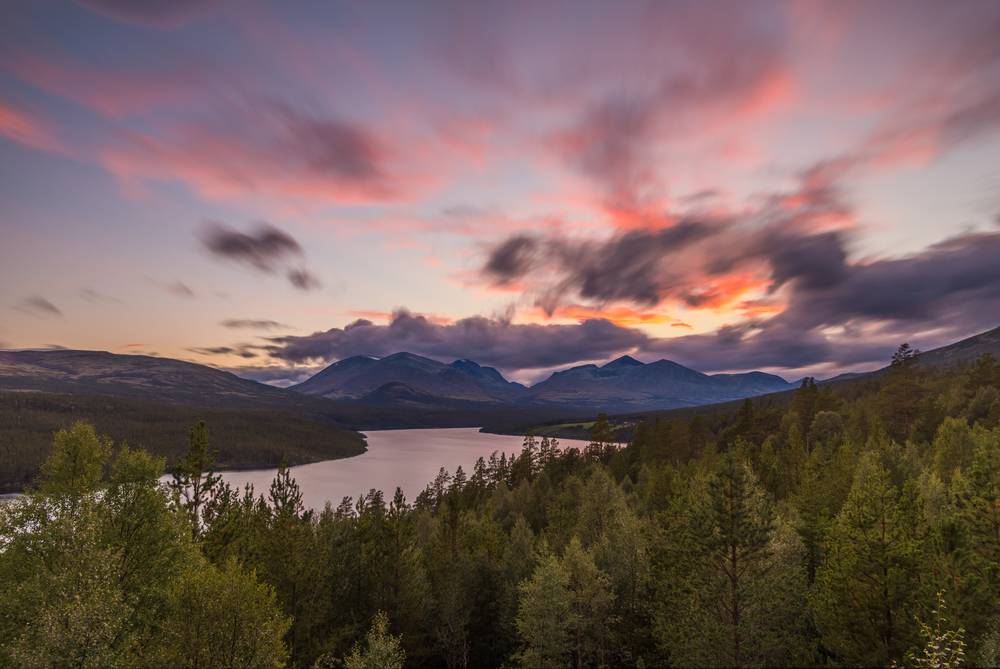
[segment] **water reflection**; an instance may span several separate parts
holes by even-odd
[[[456,428],[377,431],[367,431],[368,451],[360,456],[293,467],[290,472],[301,488],[305,507],[321,510],[328,499],[335,508],[345,495],[355,499],[374,488],[382,491],[388,503],[397,486],[401,487],[409,504],[433,480],[442,466],[453,474],[460,464],[469,476],[478,457],[488,458],[493,451],[511,453],[520,451],[524,438],[480,433],[477,428]],[[235,488],[251,482],[257,494],[266,495],[278,470],[265,470],[223,472],[223,479]]]

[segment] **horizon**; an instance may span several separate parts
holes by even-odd
[[[378,361],[398,355],[407,355],[427,359],[447,366],[459,362],[470,362],[478,365],[482,368],[489,368],[501,374],[508,383],[522,383],[507,378],[498,370],[488,365],[482,365],[476,361],[466,358],[450,360],[418,355],[407,351],[399,351],[383,356],[357,355],[333,361],[313,374],[313,376],[341,362],[354,358],[366,358]],[[602,368],[626,358],[643,366],[663,362],[680,365],[680,363],[664,358],[647,361],[640,360],[629,355],[625,354],[601,364],[591,363],[569,366],[551,371],[547,376],[537,379],[533,382],[520,384],[529,388],[542,382],[561,372],[583,367],[593,367]],[[0,352],[47,352],[60,351],[90,353],[109,353],[113,355],[122,355],[124,354],[100,350],[86,350],[44,347],[40,348],[6,349],[0,348]],[[811,377],[818,383],[828,381],[836,377],[819,378],[804,376],[791,380],[779,374],[771,374],[791,385],[796,385]],[[735,373],[723,372],[708,373],[692,368],[687,368],[710,377],[715,376],[746,373],[763,373],[758,370],[747,370]],[[257,381],[264,384],[284,389],[297,385],[294,383],[270,383]],[[130,353],[129,355],[136,355],[160,359],[173,359],[162,356],[139,353]],[[192,360],[174,359],[184,362],[203,364]],[[216,368],[223,371],[240,376],[231,370]],[[878,369],[871,369],[859,374],[876,371]],[[258,380],[248,377],[240,377],[249,380]],[[311,377],[298,382],[301,383]]]
[[[408,352],[437,361],[469,359],[529,387],[563,369],[631,357],[646,364],[663,358],[706,374],[760,371],[787,379],[825,378],[884,367],[901,342],[927,351],[993,329],[1000,305],[1000,9],[994,2],[766,3],[719,8],[689,2],[483,6],[458,4],[296,6],[211,0],[126,6],[114,0],[45,1],[0,7],[0,306],[0,350],[70,348],[177,358],[279,386],[293,385],[344,358]]]

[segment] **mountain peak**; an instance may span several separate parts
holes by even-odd
[[[628,355],[624,355],[604,365],[601,369],[605,369],[613,367],[628,366],[644,366],[645,363],[636,360]]]

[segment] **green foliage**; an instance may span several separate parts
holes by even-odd
[[[194,563],[183,575],[174,588],[171,599],[173,614],[165,621],[157,644],[159,655],[156,660],[164,666],[185,667],[283,667],[287,656],[282,637],[292,621],[280,612],[273,589],[258,582],[253,572],[244,570],[231,558],[217,568],[201,560]]]
[[[287,460],[265,494],[203,484],[213,455],[201,426],[190,432],[183,475],[202,480],[199,541],[192,543],[194,488],[181,508],[159,482],[165,453],[118,447],[86,426],[71,426],[43,451],[54,456],[29,496],[0,505],[0,665],[286,665],[298,667],[387,662],[482,669],[506,666],[790,666],[946,663],[962,640],[971,665],[994,666],[1000,654],[1000,434],[989,418],[1000,405],[989,390],[1000,386],[1000,365],[990,360],[943,369],[920,369],[905,351],[886,375],[820,386],[810,380],[782,397],[730,404],[715,412],[680,410],[634,425],[634,442],[622,449],[602,426],[587,453],[527,434],[522,452],[479,459],[470,475],[444,468],[410,506],[399,490],[388,500],[380,490],[318,510],[305,509]],[[908,436],[899,407],[917,398]],[[184,444],[180,428],[165,430],[176,437],[172,460]],[[213,444],[231,438],[213,424]],[[0,452],[22,452],[0,443]]]
[[[182,508],[188,516],[191,524],[193,540],[197,540],[201,529],[201,512],[203,507],[212,496],[221,478],[214,474],[213,465],[218,455],[218,451],[209,451],[207,427],[203,420],[198,419],[195,426],[188,431],[188,449],[183,459],[177,457],[177,464],[170,468],[174,480],[170,485]]]
[[[801,568],[801,547],[793,531],[782,531],[780,541],[775,541],[775,518],[770,501],[741,463],[730,452],[722,460],[720,469],[708,482],[691,510],[686,534],[679,539],[675,550],[681,588],[676,600],[677,610],[661,612],[660,643],[674,664],[682,666],[763,666],[805,659],[795,640],[801,630],[801,597],[804,581]]]
[[[571,607],[570,576],[557,557],[552,554],[541,556],[538,565],[530,579],[519,584],[520,603],[516,620],[517,629],[524,642],[525,648],[516,658],[523,667],[531,668],[563,667],[568,665],[573,647],[571,636],[574,624]]]
[[[48,496],[65,497],[75,499],[97,488],[102,475],[105,461],[110,454],[111,446],[110,440],[97,436],[93,427],[85,423],[77,422],[71,429],[58,431],[54,438],[54,453],[41,467],[41,493]]]
[[[915,484],[908,481],[902,492],[891,486],[888,472],[879,466],[866,480],[853,491],[831,530],[831,545],[827,565],[818,574],[810,602],[824,645],[848,663],[865,666],[883,666],[900,658],[917,641],[917,631],[911,621],[920,603],[920,576],[925,572],[923,514]]]
[[[56,436],[53,455],[46,461],[38,490],[0,506],[0,664],[20,666],[281,666],[285,655],[281,636],[287,624],[276,607],[273,594],[233,563],[219,570],[205,562],[191,541],[188,518],[176,514],[167,491],[157,482],[165,463],[142,450],[121,449],[110,468],[110,481],[103,483],[99,474],[110,464],[104,460],[114,447],[108,438],[98,437],[91,426],[81,424]]]
[[[920,653],[911,652],[907,653],[905,666],[924,668],[945,668],[960,667],[964,663],[965,649],[966,645],[963,640],[964,630],[960,628],[956,630],[941,629],[947,624],[943,614],[945,607],[943,592],[937,592],[937,607],[932,611],[935,624],[934,629],[924,622],[920,622],[921,631],[920,635],[924,643]]]
[[[362,650],[361,645],[356,645],[351,654],[345,658],[344,663],[347,669],[401,669],[406,657],[405,651],[400,648],[400,639],[388,633],[388,620],[385,614],[379,610],[375,616],[372,626],[366,637],[366,647]]]
[[[21,492],[24,486],[34,484],[41,464],[52,452],[53,432],[70,429],[80,420],[94,426],[96,433],[106,435],[115,443],[143,444],[147,451],[170,462],[183,455],[188,428],[201,415],[213,428],[213,444],[219,450],[218,469],[277,467],[283,456],[293,465],[361,454],[366,447],[362,436],[309,418],[278,411],[224,409],[165,404],[94,395],[68,395],[0,391],[0,492]]]
[[[908,437],[919,415],[920,404],[925,391],[919,382],[921,374],[919,367],[919,350],[912,349],[904,342],[893,356],[890,369],[886,375],[886,381],[879,398],[879,413],[885,423],[895,434],[904,438]]]

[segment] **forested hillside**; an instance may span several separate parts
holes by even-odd
[[[0,392],[0,493],[19,492],[38,475],[40,464],[51,454],[53,434],[82,420],[92,424],[99,433],[111,437],[114,443],[144,448],[152,454],[163,457],[172,464],[184,452],[187,429],[201,416],[212,426],[214,446],[220,451],[219,468],[277,467],[284,456],[292,465],[357,455],[365,451],[366,445],[362,435],[294,414],[280,411],[260,411],[165,404],[105,396],[15,392]]]
[[[344,657],[360,667],[366,654],[380,649],[413,667],[864,666],[914,665],[929,652],[936,664],[997,666],[1000,655],[1000,364],[987,355],[973,365],[925,369],[905,346],[884,376],[821,390],[808,380],[785,404],[746,402],[737,410],[637,425],[633,441],[622,448],[606,419],[596,421],[586,448],[563,448],[552,440],[526,436],[522,453],[479,460],[473,472],[443,471],[411,504],[398,493],[391,500],[376,492],[316,511],[303,509],[297,485],[284,468],[268,492],[222,488],[203,477],[197,449],[188,450],[179,508],[199,553],[220,572],[241,568],[272,588],[288,627],[282,638],[292,666],[335,666]],[[18,629],[8,625],[0,642],[20,653]],[[201,513],[201,527],[189,521]]]

